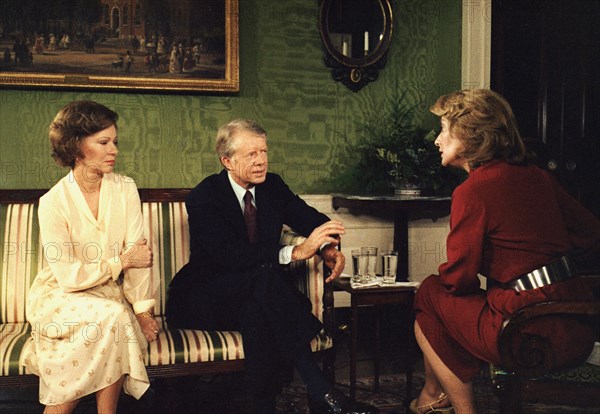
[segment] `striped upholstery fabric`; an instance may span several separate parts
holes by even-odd
[[[189,238],[187,213],[183,202],[144,202],[142,206],[146,234],[154,253],[154,262],[151,272],[152,282],[156,292],[157,301],[154,311],[162,331],[157,340],[150,344],[146,362],[149,367],[202,362],[240,360],[244,355],[241,335],[237,332],[223,331],[169,330],[164,317],[167,288],[174,275],[189,259]],[[0,292],[0,377],[27,374],[19,363],[20,354],[30,337],[31,330],[25,319],[25,307],[27,291],[35,276],[44,264],[37,217],[37,205],[31,204],[0,205],[0,234],[2,238]],[[306,261],[294,263],[286,268],[300,290],[310,298],[313,304],[313,313],[322,321],[323,307],[323,280],[320,259],[313,259]],[[332,339],[322,333],[311,342],[313,352],[333,347]],[[303,238],[286,229],[282,234],[281,243],[292,245],[299,243]]]
[[[41,243],[39,239],[39,229],[37,217],[37,204],[10,204],[0,206],[0,235],[2,243],[0,253],[0,376],[13,375],[21,375],[26,373],[23,367],[19,366],[19,358],[24,345],[30,337],[31,327],[26,321],[25,314],[26,295],[29,287],[36,275],[43,265],[42,260]]]
[[[37,213],[37,205],[31,204],[12,204],[8,205],[0,205],[0,235],[2,243],[0,254],[1,273],[0,278],[0,323],[11,323],[26,322],[25,315],[25,307],[27,291],[39,270],[43,267]]]
[[[189,247],[188,217],[184,202],[154,202],[142,204],[145,231],[147,238],[151,243],[151,248],[154,254],[154,262],[151,271],[151,276],[154,286],[157,300],[154,311],[154,315],[164,315],[167,289],[169,284],[176,273],[189,259],[190,252]]]
[[[22,323],[4,323],[0,324],[0,378],[3,376],[11,376],[28,374],[29,373],[19,362],[22,349],[29,340],[31,332],[31,327],[29,323],[24,322]]]

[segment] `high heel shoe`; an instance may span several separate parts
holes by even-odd
[[[448,398],[445,393],[441,393],[437,400],[417,407],[417,399],[412,400],[409,407],[410,412],[417,414],[453,414],[454,410],[452,406],[434,408],[433,405],[441,402]],[[427,411],[419,411],[422,409],[427,409]]]

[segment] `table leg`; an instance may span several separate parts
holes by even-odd
[[[398,253],[397,273],[396,281],[408,281],[409,269],[408,263],[409,257],[409,246],[408,244],[409,240],[408,233],[408,213],[405,211],[398,211],[395,213],[394,224],[394,237],[393,244],[394,248]]]
[[[374,391],[377,392],[379,391],[380,367],[380,349],[381,347],[380,328],[381,311],[380,307],[376,307],[376,311],[377,313],[376,317],[375,336],[375,344],[376,348],[375,350],[374,373]]]
[[[351,336],[350,361],[350,399],[355,402],[356,392],[356,370],[357,358],[358,336],[358,306],[355,300],[351,298],[351,315],[352,319]]]
[[[405,336],[407,339],[407,359],[405,359],[406,393],[406,404],[409,404],[413,397],[412,395],[413,373],[414,360],[412,359],[416,356],[416,351],[415,347],[417,346],[415,337],[414,332],[414,323],[415,319],[414,312],[411,306],[407,319],[407,331]]]

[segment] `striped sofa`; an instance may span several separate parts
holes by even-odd
[[[240,332],[169,329],[164,316],[167,287],[175,273],[185,264],[189,256],[189,237],[187,216],[184,201],[189,189],[140,189],[146,235],[151,242],[155,260],[151,271],[152,279],[158,296],[154,312],[162,330],[157,340],[149,344],[146,361],[147,370],[150,378],[159,378],[222,373],[242,370],[244,357],[243,342]],[[19,363],[21,353],[30,338],[31,328],[25,319],[25,308],[27,292],[38,271],[44,266],[44,253],[40,241],[37,214],[37,200],[46,190],[0,190],[0,267],[0,387],[37,384],[37,377],[27,372]],[[327,375],[333,380],[332,326],[333,322],[333,292],[331,284],[324,285],[323,265],[317,257],[306,261],[295,263],[288,269],[298,286],[312,301],[314,314],[324,322],[325,329],[311,344],[313,350],[324,355],[324,368]],[[289,230],[282,233],[282,243],[294,245],[303,239]]]

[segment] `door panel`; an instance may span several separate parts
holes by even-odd
[[[536,163],[542,167],[552,171],[569,192],[600,218],[600,169],[597,165],[600,159],[600,69],[599,64],[600,48],[597,43],[600,36],[597,20],[600,16],[600,1],[594,0],[567,1],[525,0],[493,0],[492,5],[492,65],[491,88],[504,95],[511,104],[528,150],[536,155]]]

